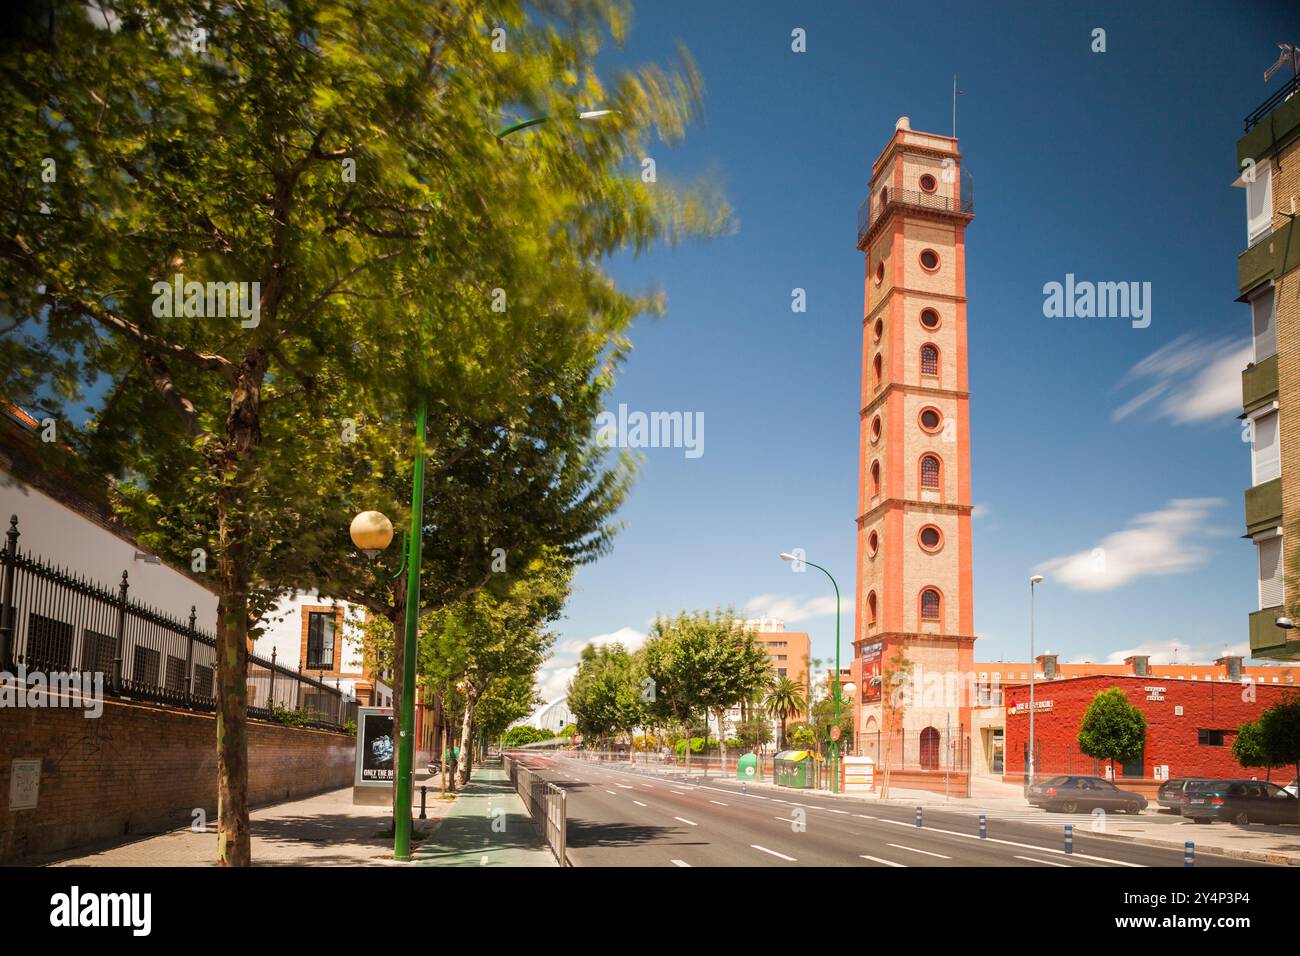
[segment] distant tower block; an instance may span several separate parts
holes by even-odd
[[[900,650],[924,679],[902,720],[903,738],[895,737],[892,765],[929,769],[962,764],[960,743],[971,729],[969,681],[973,663],[970,446],[964,232],[973,215],[973,192],[954,138],[912,130],[904,116],[872,169],[869,193],[859,212],[857,246],[866,256],[860,437],[855,648],[853,670],[858,751],[883,756],[882,674]],[[939,692],[939,679],[952,691]]]

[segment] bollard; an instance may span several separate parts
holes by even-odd
[[[1068,823],[1064,825],[1064,852],[1071,855],[1073,851],[1073,825]]]
[[[1185,845],[1184,864],[1184,868],[1189,868],[1194,867],[1194,841],[1186,841]]]
[[[426,809],[427,787],[426,785],[421,785],[420,790],[421,800],[420,807],[419,820],[427,819]]]
[[[981,813],[979,816],[979,835],[980,839],[987,839],[986,815]]]
[[[922,828],[922,806],[918,805],[916,808],[915,827],[918,828]]]
[[[747,794],[747,784],[744,782],[742,782],[741,791],[742,795]]]

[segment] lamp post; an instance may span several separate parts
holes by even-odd
[[[1035,575],[1030,578],[1031,590],[1030,627],[1030,680],[1029,749],[1027,765],[1027,775],[1026,793],[1034,781],[1036,767],[1035,754],[1035,658],[1034,635],[1034,605],[1035,589],[1037,585],[1042,583],[1044,579],[1042,575]]]
[[[404,561],[407,577],[404,623],[402,692],[397,763],[395,806],[410,808],[413,796],[413,756],[416,637],[420,599],[420,571],[422,552],[424,455],[423,448],[426,438],[427,399],[421,394],[416,415],[417,452],[413,470],[411,514]],[[394,859],[400,862],[410,861],[410,814],[404,812],[396,814],[394,824]],[[500,140],[515,132],[546,122],[550,117],[544,115],[513,124],[499,131],[495,136]],[[584,120],[598,119],[616,112],[611,109],[580,112],[578,118]],[[392,528],[388,522],[388,538],[378,550],[363,546],[353,533],[354,543],[372,557],[392,540]],[[366,512],[354,519],[353,526],[365,515],[377,515],[387,522],[378,512]],[[362,526],[363,535],[374,529],[367,526],[375,519],[368,519]]]
[[[830,579],[835,591],[836,601],[835,623],[836,627],[835,648],[836,660],[833,686],[834,704],[834,727],[839,728],[840,698],[840,595],[837,583],[832,575],[823,567],[792,554],[782,552],[779,557],[784,561],[797,561],[819,569]],[[839,740],[832,740],[830,746],[832,762],[832,793],[839,793]]]

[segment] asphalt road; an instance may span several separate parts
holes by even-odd
[[[603,763],[552,755],[528,754],[521,762],[567,791],[568,857],[574,866],[843,866],[910,867],[1009,866],[1053,869],[1064,867],[1183,867],[1182,850],[1157,848],[1091,834],[1086,826],[1075,826],[1072,854],[1064,853],[1063,829],[990,814],[987,823],[987,839],[979,839],[977,817],[926,806],[921,829],[915,826],[915,811],[909,807],[843,800],[803,791],[781,791],[751,787],[743,794],[737,781],[693,778],[688,782]],[[1196,867],[1263,865],[1197,851]]]

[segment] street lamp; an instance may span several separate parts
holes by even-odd
[[[391,521],[381,512],[371,510],[362,512],[356,515],[350,525],[350,536],[355,546],[366,554],[372,561],[391,544],[394,533]]]
[[[410,861],[410,843],[413,758],[416,632],[420,602],[420,568],[422,556],[424,453],[426,436],[427,400],[423,393],[419,399],[416,417],[417,453],[413,469],[411,513],[404,560],[407,576],[403,648],[402,700],[400,719],[395,805],[406,809],[396,815],[394,826],[394,859],[400,862]],[[364,541],[372,545],[382,539],[382,523],[377,528],[366,526],[374,519],[367,519],[361,530],[363,541],[357,538],[357,523],[363,516],[358,514],[353,523],[353,542],[369,555],[372,550]],[[550,117],[545,115],[516,123],[499,131],[495,136],[500,139],[520,130],[546,122]],[[584,120],[598,119],[617,111],[594,110],[580,113],[578,118]],[[387,540],[384,545],[391,542],[392,530],[389,522]]]
[[[1028,773],[1028,780],[1025,792],[1033,784],[1035,772],[1035,703],[1035,659],[1034,636],[1034,599],[1036,586],[1042,583],[1044,579],[1042,575],[1035,575],[1030,578],[1031,590],[1030,627],[1030,693]]]
[[[834,702],[834,727],[838,728],[840,708],[840,594],[835,579],[825,568],[790,553],[783,552],[779,556],[784,562],[797,561],[820,570],[830,579],[835,591],[836,601],[835,622],[836,626],[835,649],[836,656],[835,679],[833,684]],[[839,793],[839,740],[832,740],[830,746],[832,761],[832,793]]]

